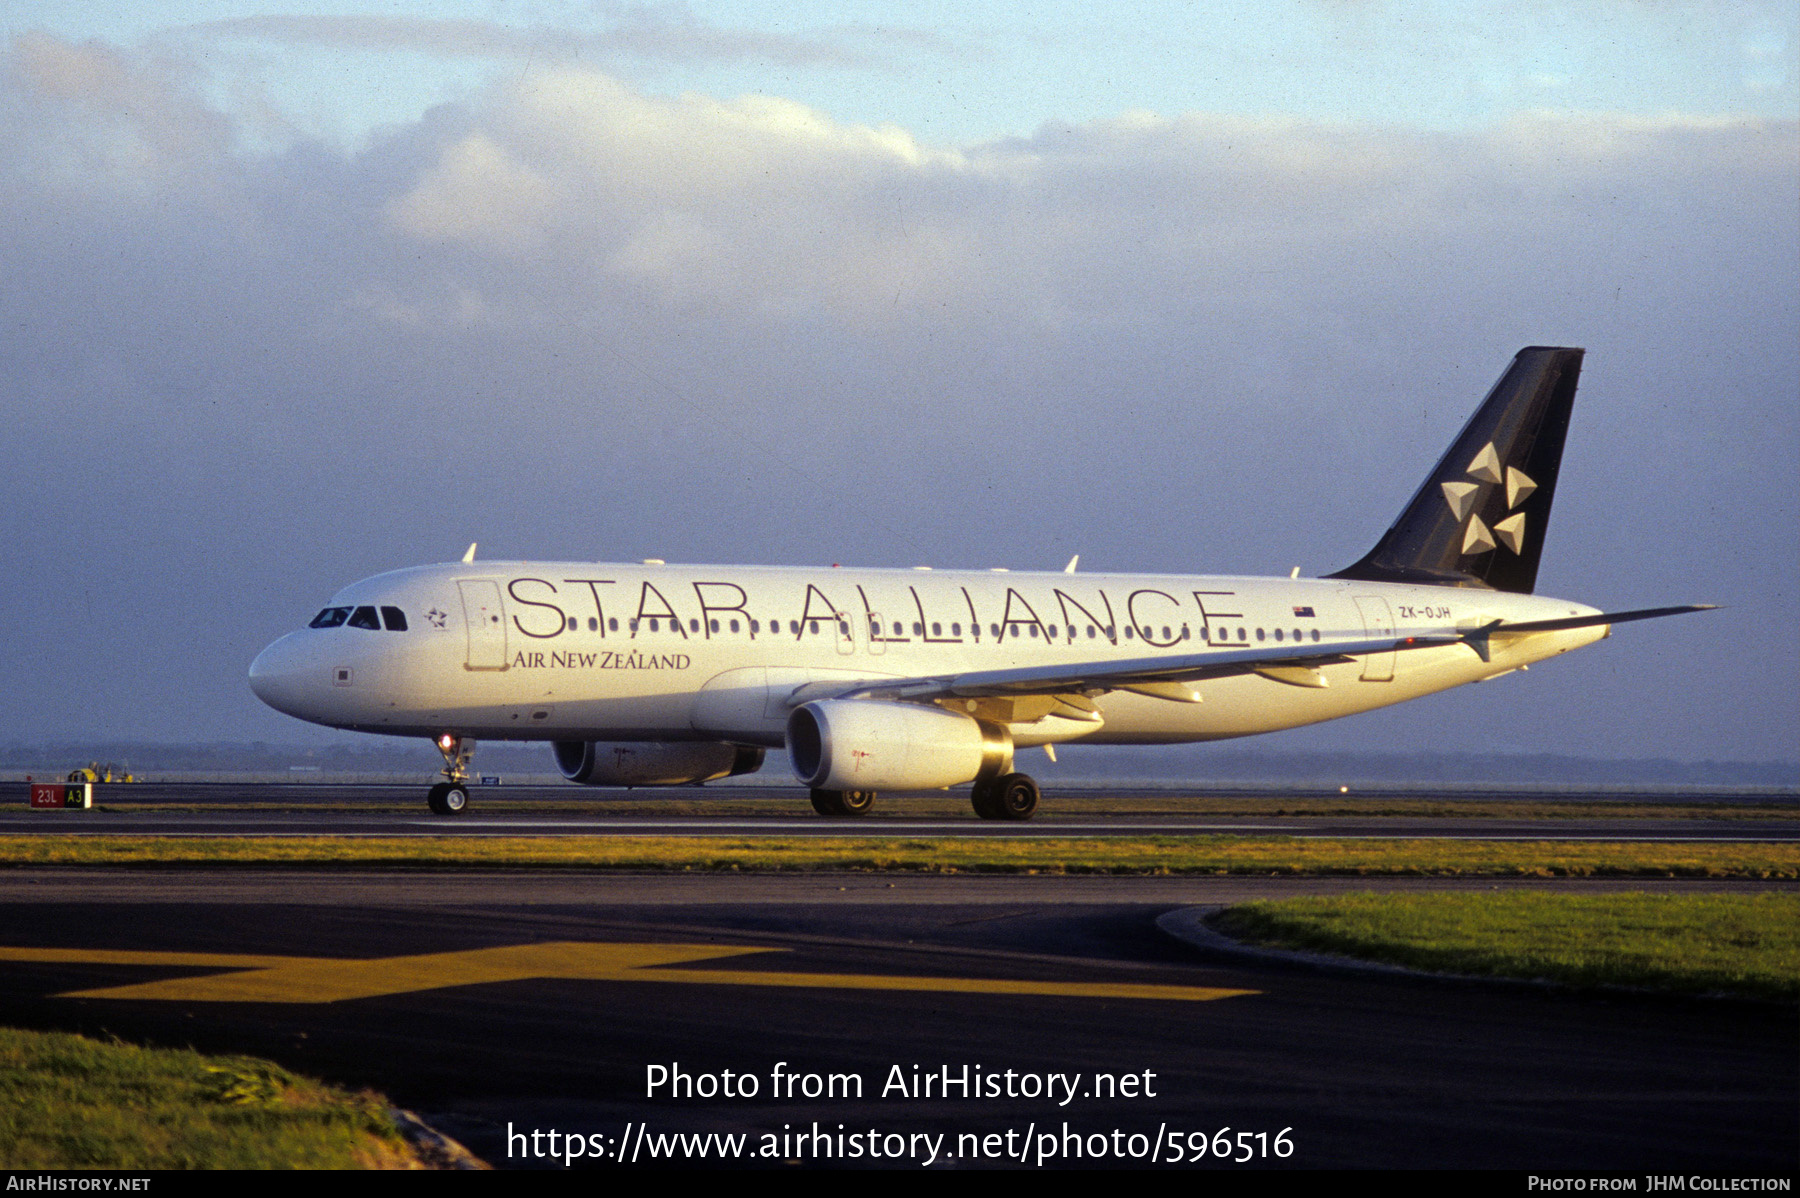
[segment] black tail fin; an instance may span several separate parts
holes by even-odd
[[[1528,347],[1518,354],[1394,524],[1371,551],[1357,563],[1328,577],[1354,580],[1485,587],[1528,594],[1534,587],[1584,350],[1572,348]]]

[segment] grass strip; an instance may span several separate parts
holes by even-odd
[[[1612,876],[1788,879],[1800,877],[1800,844],[1645,842],[1467,841],[1439,839],[1347,840],[1213,835],[1115,838],[976,837],[972,838],[814,837],[182,837],[85,835],[0,837],[0,865],[455,867],[579,868],[660,871],[844,871],[1149,875],[1202,874],[1572,877]]]
[[[373,1094],[353,1094],[295,1075],[269,1061],[243,1056],[209,1056],[186,1050],[150,1049],[67,1034],[0,1028],[0,1169],[131,1169],[418,1168],[420,1163],[393,1124],[384,1101]]]
[[[1248,903],[1221,911],[1212,924],[1229,935],[1258,944],[1333,953],[1437,972],[1550,980],[1579,987],[1623,986],[1694,995],[1722,994],[1790,1002],[1800,999],[1800,895],[1789,893],[1678,895],[1628,893],[1597,896],[1499,892],[1482,894],[1357,894]]]

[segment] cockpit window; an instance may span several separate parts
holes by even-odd
[[[375,630],[380,630],[381,626],[374,607],[370,606],[361,606],[354,609],[347,622],[350,627]]]
[[[342,626],[351,613],[351,608],[347,607],[324,608],[308,626],[312,628],[328,628]]]
[[[397,607],[391,606],[383,606],[380,610],[388,631],[407,631],[408,627],[406,617],[403,611]]]

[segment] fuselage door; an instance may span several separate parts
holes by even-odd
[[[1393,638],[1395,626],[1387,600],[1377,596],[1357,596],[1355,602],[1361,615],[1366,635],[1371,639]],[[1365,655],[1361,680],[1375,682],[1393,681],[1396,652],[1391,651]]]
[[[467,633],[467,653],[466,668],[472,670],[504,670],[507,666],[507,637],[501,598],[497,582],[490,579],[458,580]]]

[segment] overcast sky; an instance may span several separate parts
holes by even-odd
[[[243,681],[250,657],[352,579],[457,555],[474,539],[487,557],[1058,568],[1076,551],[1091,570],[1318,574],[1349,564],[1374,543],[1512,354],[1526,343],[1589,349],[1539,583],[1542,592],[1613,608],[1705,601],[1729,610],[1623,627],[1607,642],[1500,682],[1262,742],[1267,748],[1420,748],[1795,761],[1800,514],[1800,7],[1778,3],[1019,5],[345,3],[327,16],[228,1],[107,5],[39,2],[0,6],[0,510],[6,537],[0,740],[342,740],[262,708]]]

